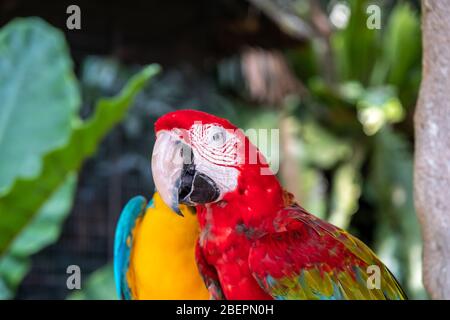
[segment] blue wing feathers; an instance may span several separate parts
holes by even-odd
[[[123,209],[118,221],[116,228],[114,247],[114,274],[117,294],[119,298],[128,300],[132,299],[130,289],[128,285],[126,276],[130,261],[130,257],[132,242],[132,234],[135,227],[137,219],[144,215],[147,204],[147,200],[142,196],[136,196],[129,201]],[[153,199],[149,204],[149,206],[153,205]]]

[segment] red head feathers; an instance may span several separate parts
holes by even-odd
[[[236,130],[238,128],[232,124],[228,120],[206,113],[201,111],[195,110],[185,109],[187,110],[180,110],[168,113],[158,119],[155,123],[155,131],[156,133],[162,130],[170,130],[174,128],[189,130],[193,124],[198,122],[204,124],[217,124],[221,126],[226,129]]]

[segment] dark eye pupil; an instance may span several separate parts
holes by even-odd
[[[217,141],[221,138],[221,134],[219,133],[215,133],[213,136],[213,140],[216,141]]]

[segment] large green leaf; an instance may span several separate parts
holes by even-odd
[[[41,168],[41,159],[44,154],[66,142],[70,134],[71,124],[76,116],[80,103],[80,96],[78,90],[77,83],[72,71],[72,63],[62,33],[41,20],[36,18],[15,20],[0,30],[0,102],[0,193],[9,188],[17,177],[31,177],[37,175]]]
[[[46,154],[42,162],[42,168],[37,176],[29,178],[19,178],[8,192],[0,195],[0,253],[4,253],[17,234],[28,224],[52,193],[62,184],[69,172],[78,170],[85,159],[94,153],[101,140],[109,131],[115,125],[123,118],[131,103],[136,95],[150,78],[160,70],[158,65],[150,65],[133,77],[117,97],[100,100],[96,106],[94,115],[86,121],[77,123],[67,143],[53,151]]]
[[[17,286],[26,274],[30,267],[29,256],[37,252],[44,247],[55,242],[60,236],[61,226],[71,209],[76,185],[76,173],[71,173],[61,187],[55,192],[36,215],[13,242],[5,255],[0,257],[0,299],[5,299],[13,297],[14,292]]]
[[[38,18],[16,19],[0,30],[0,97],[2,104],[0,112],[0,193],[5,194],[18,177],[33,177],[39,172],[43,155],[66,142],[72,129],[72,125],[78,118],[77,113],[80,103],[80,96],[72,69],[72,63],[62,33]],[[61,225],[70,210],[75,188],[76,174],[71,174],[60,188],[54,192],[38,212],[14,239],[6,253],[0,257],[0,298],[10,298],[30,267],[29,256],[58,239]]]

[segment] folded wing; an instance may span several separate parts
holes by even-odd
[[[267,234],[255,242],[250,252],[249,261],[250,268],[255,278],[264,290],[276,299],[373,299],[377,300],[394,299],[406,299],[406,296],[392,274],[367,246],[359,240],[342,230],[309,214],[300,207],[292,206],[281,211],[275,221],[275,226],[278,232]],[[370,277],[380,276],[379,289],[376,281]]]

